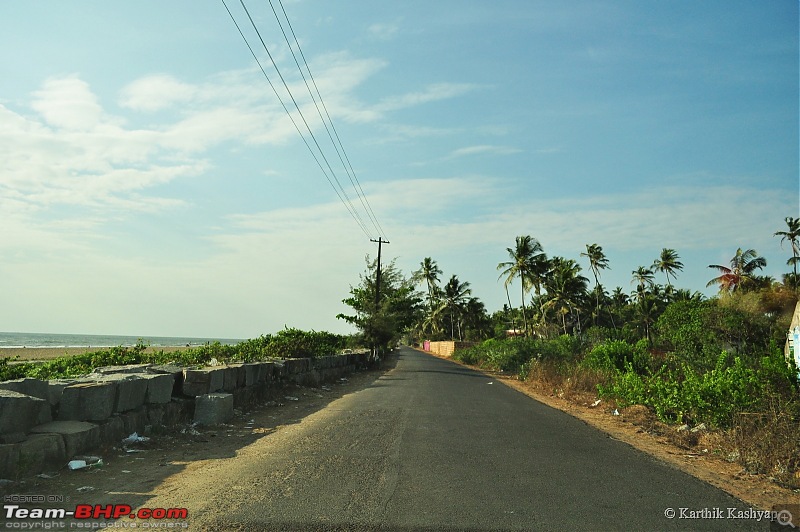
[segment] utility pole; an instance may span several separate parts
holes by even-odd
[[[376,270],[376,283],[375,304],[375,308],[376,314],[379,310],[380,293],[381,279],[381,255],[382,243],[390,244],[389,240],[384,242],[380,236],[378,240],[370,239],[370,241],[378,243],[377,267]]]

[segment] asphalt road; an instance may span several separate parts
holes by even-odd
[[[367,530],[377,528],[395,530],[767,530],[770,526],[747,519],[689,519],[732,508],[746,512],[749,506],[719,490],[654,459],[557,410],[547,407],[477,372],[409,349],[401,349],[396,366],[365,388],[337,400],[302,421],[259,440],[223,467],[204,471],[205,483],[181,485],[181,476],[171,479],[161,495],[148,501],[148,506],[174,506],[181,499],[192,502],[191,528],[257,530]],[[676,515],[671,519],[664,516],[673,509]]]

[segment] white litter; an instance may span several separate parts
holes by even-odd
[[[77,491],[82,493],[87,492],[93,491],[97,488],[95,488],[91,486],[83,486],[78,488],[77,487]]]
[[[491,385],[492,383],[493,385],[493,381],[489,381],[487,384]]]
[[[593,407],[597,407],[601,402],[601,399],[598,399],[589,406]]]
[[[299,401],[299,399],[298,397],[290,396],[285,396],[285,399],[292,401]]]
[[[129,444],[149,441],[150,439],[149,437],[139,436],[136,431],[129,436],[123,439],[122,442],[124,444]]]
[[[71,470],[77,470],[82,469],[87,467],[87,462],[84,460],[73,460],[67,463],[68,467]]]
[[[618,410],[616,408],[613,413],[612,414],[612,415],[617,416],[621,415],[620,414]]]

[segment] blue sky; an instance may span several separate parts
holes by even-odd
[[[798,171],[798,6],[796,1],[472,1],[400,2],[284,0],[284,6],[360,183],[389,243],[383,253],[409,274],[425,256],[434,257],[447,277],[456,273],[492,311],[506,300],[496,269],[517,235],[534,235],[548,254],[578,259],[586,244],[600,243],[611,262],[600,282],[631,291],[631,270],[651,264],[663,247],[676,248],[685,266],[676,285],[711,294],[709,264],[727,264],[738,247],[753,248],[769,262],[764,273],[780,278],[791,250],[772,234],[785,228],[784,217],[800,217]],[[11,331],[249,338],[288,327],[350,332],[335,316],[375,247],[346,210],[282,109],[221,2],[41,1],[0,4],[0,260],[0,330]],[[361,208],[315,112],[267,1],[245,3],[353,202]],[[244,30],[248,23],[239,2],[226,0]],[[280,83],[258,41],[252,41],[271,78]]]

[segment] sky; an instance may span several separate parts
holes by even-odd
[[[370,239],[384,238],[383,255],[409,276],[426,256],[435,259],[447,279],[455,273],[492,312],[501,309],[506,297],[497,269],[518,235],[533,235],[549,255],[577,259],[591,279],[583,252],[591,242],[601,245],[610,263],[600,283],[633,291],[631,271],[652,264],[663,248],[676,249],[684,266],[675,285],[712,296],[710,264],[728,264],[738,248],[754,249],[768,261],[763,273],[780,279],[792,250],[773,233],[787,228],[783,218],[800,216],[798,169],[798,3],[794,0],[466,1],[370,1],[272,0],[278,15],[285,11],[300,48],[314,80],[353,172],[345,172],[267,0],[244,2],[261,36],[259,41],[239,0],[225,1],[276,90],[271,87],[221,1],[36,0],[0,2],[0,331],[250,338],[289,327],[347,333],[353,329],[334,316],[349,309],[342,302],[378,249]],[[277,65],[314,136],[301,137],[281,103],[306,131],[261,41]],[[313,157],[305,143],[320,145],[324,159]]]

